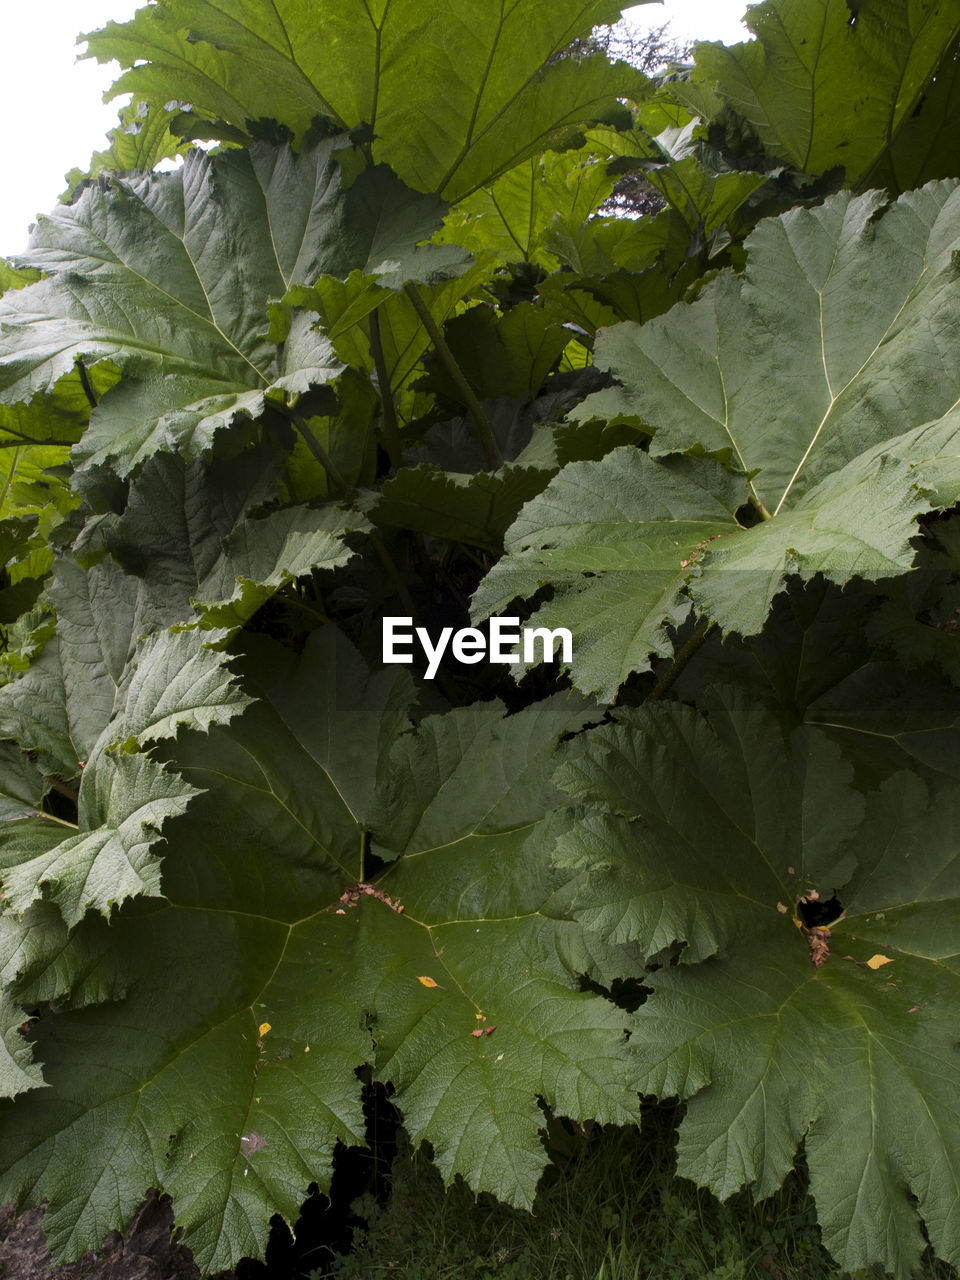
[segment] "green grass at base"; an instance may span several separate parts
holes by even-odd
[[[367,1196],[353,1207],[369,1225],[357,1235],[351,1254],[334,1259],[333,1274],[340,1280],[373,1280],[385,1276],[413,1280],[608,1280],[848,1280],[820,1245],[815,1211],[800,1174],[791,1174],[781,1192],[755,1206],[745,1192],[724,1203],[674,1173],[675,1116],[668,1108],[650,1108],[642,1131],[613,1129],[587,1137],[574,1134],[552,1121],[549,1140],[552,1162],[542,1180],[533,1214],[515,1210],[486,1196],[475,1197],[461,1181],[445,1192],[439,1175],[424,1155],[401,1152],[393,1167],[391,1197],[384,1208]],[[958,1280],[956,1271],[926,1258],[916,1280]],[[857,1273],[856,1280],[880,1280],[883,1272]]]

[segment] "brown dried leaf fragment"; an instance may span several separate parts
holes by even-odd
[[[374,884],[367,882],[359,882],[344,891],[339,900],[343,907],[351,908],[357,904],[362,896],[371,896],[382,903],[398,914],[403,914],[404,906],[392,898]]]
[[[811,962],[815,968],[822,967],[830,953],[829,940],[831,936],[831,932],[827,927],[815,926],[806,930],[810,952]]]

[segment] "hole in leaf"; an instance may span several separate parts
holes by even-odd
[[[800,899],[798,903],[798,913],[806,928],[827,927],[840,918],[843,913],[844,907],[835,894],[828,899],[820,899],[810,900]]]

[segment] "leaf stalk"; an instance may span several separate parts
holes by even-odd
[[[657,683],[645,702],[660,701],[671,688],[687,665],[706,640],[716,624],[711,620],[703,618],[687,642],[675,656],[670,666]]]
[[[476,426],[478,436],[488,469],[495,470],[502,464],[502,457],[488,420],[476,395],[459,366],[426,302],[415,284],[409,282],[404,285],[404,290],[428,334],[432,344],[447,370],[470,413]]]

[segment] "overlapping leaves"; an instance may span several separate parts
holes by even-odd
[[[951,140],[960,118],[956,84],[956,60],[960,21],[952,3],[923,0],[862,0],[854,5],[845,0],[768,0],[749,9],[746,21],[757,39],[731,46],[699,44],[692,90],[676,85],[678,96],[709,116],[722,105],[747,121],[762,145],[803,172],[818,174],[842,164],[850,186],[886,186],[898,193],[957,172]]]
[[[309,11],[298,3],[243,0],[228,10],[207,0],[163,0],[125,23],[114,23],[87,37],[89,54],[129,67],[114,89],[159,106],[174,97],[192,103],[193,111],[183,124],[198,136],[250,140],[266,120],[279,122],[299,139],[319,116],[347,131],[365,129],[375,160],[388,162],[410,186],[455,201],[588,123],[630,119],[617,98],[642,96],[646,78],[625,64],[611,65],[602,55],[581,64],[567,59],[544,65],[596,24],[617,19],[620,5],[601,0],[560,0],[547,8],[533,0],[502,4],[406,0],[368,5],[356,0],[340,0]]]
[[[960,794],[954,784],[932,801],[920,779],[901,772],[865,796],[851,787],[852,771],[826,736],[806,727],[787,737],[775,719],[742,690],[709,698],[708,716],[678,705],[622,714],[617,725],[592,731],[588,748],[562,768],[557,778],[589,815],[561,838],[557,858],[590,873],[576,913],[606,937],[638,942],[652,960],[680,944],[679,961],[645,977],[652,989],[632,1037],[640,1090],[689,1100],[680,1131],[679,1171],[725,1196],[749,1183],[760,1198],[779,1187],[803,1141],[825,1242],[841,1264],[854,1270],[876,1260],[906,1276],[924,1248],[921,1219],[938,1254],[957,1262],[957,1037],[951,1012],[960,992],[960,934],[955,926],[960,873],[955,833]],[[818,925],[805,913],[839,894]]]
[[[193,151],[175,173],[122,176],[86,189],[77,202],[41,220],[24,260],[46,272],[43,281],[4,296],[0,308],[3,343],[0,376],[0,414],[17,413],[16,429],[44,436],[52,410],[61,431],[73,421],[61,411],[66,394],[94,410],[74,458],[85,465],[107,462],[124,475],[157,450],[180,448],[197,455],[210,446],[216,432],[242,417],[258,419],[271,404],[283,412],[306,393],[327,388],[326,409],[336,403],[328,387],[343,369],[325,337],[314,330],[315,315],[295,314],[278,333],[268,334],[268,303],[328,272],[336,276],[403,269],[405,279],[423,275],[416,244],[439,226],[443,203],[409,191],[383,167],[367,170],[343,191],[337,154],[346,139],[326,139],[295,154],[289,147],[258,146],[213,157]],[[84,389],[77,365],[92,371]],[[113,373],[105,386],[97,369]],[[450,251],[435,250],[446,262]]]
[[[727,631],[757,633],[787,575],[820,573],[841,584],[856,576],[878,579],[906,571],[913,563],[916,520],[932,504],[949,507],[956,496],[956,388],[960,370],[953,347],[941,341],[944,328],[960,321],[954,254],[960,242],[960,192],[953,182],[933,184],[885,209],[880,195],[834,197],[822,206],[762,222],[749,240],[746,276],[723,275],[691,303],[645,325],[621,324],[605,332],[596,358],[622,385],[587,398],[576,415],[635,422],[651,433],[650,456],[635,460],[627,451],[561,474],[521,515],[506,539],[510,551],[481,587],[475,606],[482,615],[551,581],[560,594],[545,616],[560,615],[571,593],[581,653],[574,675],[581,687],[611,697],[630,670],[645,670],[648,654],[671,651],[662,626],[683,620],[692,598],[701,614]],[[708,452],[718,459],[713,470],[680,512],[666,511],[678,462],[656,460],[675,451]],[[610,603],[623,617],[610,628],[592,623]],[[724,518],[716,522],[716,494],[729,493]],[[594,517],[598,499],[615,513],[609,520]],[[738,489],[720,463],[742,474]],[[578,563],[589,545],[590,563]]]
[[[49,1196],[45,1225],[56,1252],[77,1252],[126,1219],[150,1184],[170,1190],[200,1266],[214,1271],[264,1247],[269,1216],[279,1210],[294,1219],[307,1180],[323,1179],[336,1141],[359,1142],[364,1128],[355,1068],[368,1061],[394,1085],[411,1136],[430,1139],[443,1172],[527,1205],[546,1158],[537,1141],[539,1095],[560,1113],[628,1123],[636,1105],[626,1069],[625,1014],[576,988],[578,972],[610,979],[622,963],[615,951],[563,917],[572,879],[526,849],[527,840],[562,797],[550,781],[558,737],[581,726],[589,708],[564,696],[506,718],[501,707],[484,703],[408,727],[411,683],[396,670],[367,675],[359,658],[331,628],[316,636],[300,659],[276,645],[256,646],[243,672],[257,703],[229,727],[178,741],[174,759],[188,786],[203,788],[185,817],[166,824],[162,905],[129,903],[110,927],[124,977],[125,1000],[42,1021],[35,1034],[54,1098],[3,1115],[2,1194]],[[111,1044],[111,1069],[103,1071],[101,1043]],[[89,946],[83,922],[70,945]]]

